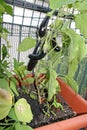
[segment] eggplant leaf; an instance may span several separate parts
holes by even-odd
[[[71,78],[72,77],[74,76],[76,71],[78,67],[78,61],[76,57],[72,60],[73,61],[69,63],[68,66],[68,74]]]
[[[0,78],[0,88],[4,89],[8,91],[12,94],[13,94],[9,86],[9,85],[8,81],[3,78]]]
[[[18,50],[20,52],[24,51],[23,52],[28,50],[35,46],[36,42],[34,41],[36,40],[30,37],[27,37],[29,38],[25,38],[19,45]]]
[[[0,88],[0,120],[1,120],[7,116],[12,106],[12,97],[10,93],[4,89]]]
[[[4,60],[8,54],[8,51],[6,46],[4,44],[2,47],[2,59]]]
[[[15,83],[11,81],[10,83],[10,87],[14,94],[16,94],[16,96],[19,96],[19,94],[16,87]]]
[[[66,31],[64,31],[67,36],[69,36],[70,40],[69,43],[70,41],[68,49],[68,76],[69,74],[72,78],[73,77],[77,69],[78,65],[78,64],[82,59],[83,58],[86,56],[87,52],[87,47],[85,43],[84,38],[77,34],[72,30],[70,29],[66,29]]]
[[[14,107],[12,108],[11,109],[8,115],[8,117],[9,117],[14,120],[17,121],[18,121],[18,120],[15,113]]]
[[[58,9],[65,5],[69,4],[73,4],[73,3],[77,1],[75,0],[50,0],[49,3],[50,1],[50,5],[51,9],[56,10],[54,9]]]
[[[67,30],[65,30],[65,34],[67,34],[70,38],[72,40],[70,41],[71,43],[70,42],[69,49],[68,49],[69,62],[72,62],[73,59],[76,57],[76,58],[79,58],[80,61],[86,55],[87,52],[86,52],[86,48],[87,48],[85,44],[83,37],[80,36],[81,36],[75,33],[72,29],[67,29]],[[81,53],[79,51],[81,51]],[[80,50],[79,50],[80,49]],[[80,54],[79,54],[80,53]],[[77,57],[78,56],[78,57]]]
[[[15,130],[33,130],[30,126],[26,125],[23,125],[19,123],[16,123],[15,128]]]
[[[60,90],[60,89],[57,79],[56,81],[57,75],[57,73],[52,69],[50,69],[49,76],[50,77],[46,85],[46,86],[48,89],[48,100],[50,101],[52,98],[55,93],[56,95],[56,92]]]
[[[78,85],[76,81],[71,77],[67,75],[65,76],[67,83],[68,84],[69,84],[72,89],[77,93],[78,93]]]
[[[83,13],[81,14],[77,14],[75,17],[75,22],[76,28],[80,29],[80,33],[83,34],[84,37],[87,38],[87,13]]]
[[[24,98],[22,98],[18,100],[15,105],[15,113],[19,121],[25,122],[29,122],[27,123],[31,122],[32,118],[33,120],[33,115],[31,109],[31,107],[30,106]]]
[[[82,0],[84,1],[77,2],[74,4],[73,5],[74,8],[79,10],[79,11],[83,13],[86,12],[87,12],[87,0]]]

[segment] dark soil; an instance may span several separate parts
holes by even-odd
[[[29,125],[33,128],[35,128],[45,125],[55,122],[67,119],[72,117],[76,115],[75,114],[72,110],[68,105],[61,95],[59,93],[57,96],[58,101],[63,105],[64,110],[58,109],[53,109],[53,110],[55,114],[51,113],[49,114],[51,115],[47,116],[46,115],[43,111],[42,109],[44,108],[43,105],[44,104],[39,104],[39,102],[37,100],[30,98],[29,94],[27,94],[20,90],[22,89],[19,88],[20,97],[16,97],[19,98],[25,98],[27,101],[31,106],[32,111],[33,115],[33,119]]]

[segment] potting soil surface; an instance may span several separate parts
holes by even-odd
[[[20,95],[18,98],[25,98],[30,105],[31,105],[31,109],[33,114],[33,119],[29,125],[33,128],[35,128],[45,125],[56,122],[70,118],[74,116],[75,116],[75,114],[72,109],[71,109],[63,98],[59,93],[57,96],[57,97],[59,101],[62,105],[63,106],[63,110],[59,109],[54,109],[54,113],[56,114],[49,113],[51,114],[47,116],[46,113],[44,113],[42,109],[43,109],[43,105],[38,103],[38,101],[29,97],[29,93],[28,95],[25,93],[21,91],[19,91]]]

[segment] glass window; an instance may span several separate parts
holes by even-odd
[[[5,14],[3,16],[3,21],[6,22],[10,22],[11,24],[12,20],[12,16]]]
[[[24,9],[23,8],[15,7],[14,8],[14,15],[24,16],[23,15],[23,11]]]
[[[22,24],[22,17],[16,16],[14,16],[14,23],[18,24]]]

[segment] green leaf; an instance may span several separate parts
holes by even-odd
[[[42,66],[43,67],[39,66],[40,70],[39,68],[38,71],[36,73],[37,77],[41,74],[45,74],[47,72],[46,68]]]
[[[62,105],[55,100],[54,100],[52,104],[54,107],[58,109],[59,108],[62,110],[64,110]]]
[[[19,44],[18,50],[19,52],[24,51],[26,51],[30,49],[35,46],[36,42],[34,41],[36,40],[30,37],[26,38]]]
[[[13,76],[13,74],[6,68],[8,68],[8,64],[6,59],[3,63],[3,66],[1,66],[4,71],[8,77],[9,78]]]
[[[48,89],[48,100],[50,101],[52,98],[55,93],[56,95],[57,90],[61,90],[58,88],[60,88],[57,80],[56,81],[57,76],[57,72],[56,74],[55,70],[50,69],[48,82],[47,82],[46,86]]]
[[[87,52],[87,44],[86,46],[85,42],[83,38],[81,40],[80,38],[79,45],[78,56],[77,57],[79,62],[86,56]]]
[[[5,89],[10,92],[12,91],[10,90],[8,81],[3,78],[0,78],[0,88]]]
[[[0,35],[6,42],[7,40],[7,33],[0,33]]]
[[[74,76],[76,71],[78,67],[78,61],[76,56],[72,61],[73,62],[69,62],[68,67],[68,74],[71,78],[72,77]]]
[[[36,94],[33,90],[30,94],[30,97],[35,100],[37,100],[37,92]]]
[[[14,68],[16,69],[24,64],[24,62],[19,62],[15,57],[14,60]]]
[[[1,5],[0,6],[0,13],[4,13],[5,12],[5,8]]]
[[[78,66],[78,64],[82,59],[82,58],[86,56],[87,52],[87,47],[83,38],[84,37],[82,37],[74,32],[74,31],[70,29],[66,29],[66,31],[64,31],[67,36],[69,36],[70,40],[69,42],[68,40],[66,44],[69,43],[68,52],[67,51],[68,55],[68,74],[72,77],[73,77],[75,73]]]
[[[71,21],[65,21],[63,24],[61,31],[62,30],[66,30],[64,29],[69,28],[70,22]]]
[[[87,38],[87,13],[83,13],[85,14],[79,14],[75,15],[75,22],[76,28],[80,29],[80,33],[84,35],[85,38]]]
[[[23,82],[25,82],[28,81],[26,82],[30,84],[34,83],[34,80],[36,80],[32,77],[30,77],[28,78],[23,80]],[[26,81],[24,81],[24,80],[25,80]]]
[[[72,29],[67,29],[67,30],[65,30],[65,34],[67,34],[70,37],[71,40],[70,41],[69,49],[68,49],[69,62],[72,62],[73,59],[75,58],[78,58],[77,56],[79,52],[79,49],[81,49],[81,46],[84,46],[84,39],[80,35],[76,34]],[[82,51],[86,49],[84,47],[82,47],[83,48]],[[82,52],[81,53],[82,55],[79,55],[80,56],[83,57],[82,55],[83,55]],[[85,53],[86,53],[86,50]],[[84,53],[84,52],[83,52]],[[80,58],[80,57],[79,58]]]
[[[2,47],[2,60],[4,60],[8,54],[8,51],[6,46],[4,44]]]
[[[8,48],[10,48],[11,47],[7,38],[8,34],[9,33],[0,33],[0,37],[2,37],[6,42]],[[3,31],[5,31],[7,30],[3,28]]]
[[[0,127],[0,130],[3,130],[4,127]]]
[[[10,77],[10,81],[14,83],[16,87],[18,84],[18,82],[15,76],[12,75],[12,77]]]
[[[51,9],[56,10],[54,9],[58,9],[64,6],[65,5],[72,4],[77,1],[75,0],[50,0],[49,3],[50,1],[50,5]]]
[[[63,21],[58,19],[58,18],[49,26],[55,30],[58,30],[59,32],[59,28],[60,30],[63,24]]]
[[[76,2],[74,5],[73,3],[73,7],[81,12],[87,12],[87,0],[84,0],[80,2]]]
[[[57,70],[58,68],[58,64],[60,64],[61,60],[61,52],[62,51],[58,52],[53,51],[50,55],[51,61],[53,68],[53,69]]]
[[[18,100],[15,105],[15,112],[17,117],[19,121],[25,122],[29,122],[27,123],[31,122],[32,118],[33,120],[33,115],[31,111],[31,107],[30,106],[24,98],[22,98]]]
[[[10,93],[4,89],[0,88],[0,120],[1,120],[7,116],[12,106],[12,97]]]
[[[0,23],[4,22],[3,21],[2,17],[1,19],[0,17]],[[0,31],[4,29],[2,28],[0,24]]]
[[[87,52],[87,45],[85,43],[84,39],[82,38],[83,39],[79,41],[79,46],[78,53],[77,57],[79,62],[86,56]]]
[[[77,93],[78,93],[78,88],[79,90],[77,82],[71,77],[67,75],[68,76],[65,76],[67,82],[73,90]]]
[[[10,83],[10,87],[12,91],[16,94],[17,97],[19,94],[17,91],[16,84],[15,86],[14,82],[11,81]]]
[[[14,126],[11,126],[9,127],[2,130],[16,130],[12,127]],[[0,128],[0,130],[1,130],[1,129]]]
[[[12,7],[5,2],[3,1],[5,0],[0,0],[0,5],[5,9],[4,12],[5,14],[5,12],[10,15],[12,15]],[[1,10],[1,9],[0,8],[0,10]]]
[[[8,117],[9,117],[14,120],[17,121],[18,121],[18,120],[15,113],[14,107],[12,108],[11,109],[8,115]]]
[[[19,65],[18,72],[22,75],[25,70],[26,70],[26,66],[25,65],[21,65],[20,67]]]
[[[38,71],[35,72],[35,74],[38,78],[40,75],[41,74],[46,74],[47,73],[47,69],[49,65],[48,61],[44,60],[40,60],[39,62],[38,60],[37,68],[39,68]]]
[[[5,12],[6,10],[7,14],[12,15],[13,10],[11,6],[7,4],[5,4],[4,6],[5,8]]]
[[[15,130],[33,130],[30,126],[26,125],[23,125],[19,123],[16,123],[15,128]]]
[[[6,28],[2,28],[4,33],[9,33],[9,32]]]

